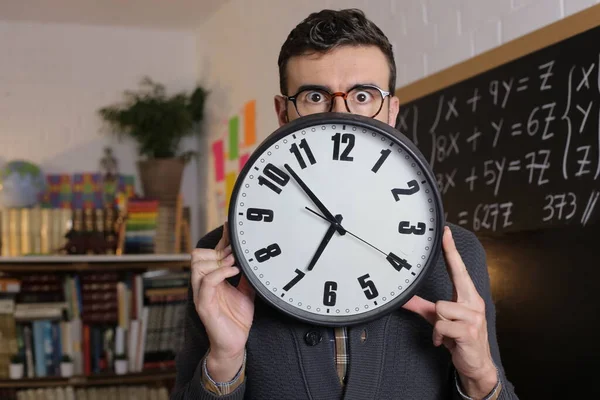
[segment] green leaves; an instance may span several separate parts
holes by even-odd
[[[155,82],[148,77],[144,77],[140,83],[140,90],[136,91],[125,90],[124,94],[125,100],[123,104],[116,104],[101,108],[98,113],[110,126],[114,134],[121,136],[129,136],[137,142],[139,155],[151,158],[168,158],[177,156],[181,139],[187,136],[198,134],[197,125],[203,120],[205,102],[208,92],[198,85],[189,96],[186,92],[177,93],[171,96],[167,95],[164,85]]]

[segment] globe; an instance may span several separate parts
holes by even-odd
[[[15,160],[6,164],[0,171],[0,207],[15,208],[31,207],[37,204],[40,196],[43,192],[45,188],[45,177],[40,168],[36,165],[30,162],[22,160]]]

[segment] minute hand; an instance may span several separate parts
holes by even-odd
[[[317,207],[323,214],[329,222],[333,224],[338,224],[334,216],[317,197],[308,187],[304,182],[294,171],[288,164],[284,164],[284,166],[290,174]]]

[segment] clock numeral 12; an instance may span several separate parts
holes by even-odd
[[[337,296],[335,292],[336,291],[338,286],[336,282],[332,281],[326,281],[324,285],[323,305],[327,306],[335,306],[336,302],[336,298]]]
[[[409,270],[413,267],[406,261],[406,260],[399,257],[393,253],[390,252],[386,258],[386,259],[397,271],[401,271],[402,268],[405,268]]]
[[[367,299],[371,300],[377,297],[378,297],[379,294],[373,281],[369,280],[370,276],[369,274],[366,274],[358,278],[358,281],[360,285],[364,289],[364,293]]]
[[[409,221],[401,221],[399,224],[399,233],[402,234],[407,234],[424,235],[426,231],[426,224],[422,222],[418,222],[416,226],[411,226]]]
[[[255,221],[272,222],[274,218],[273,210],[268,209],[252,208],[248,208],[247,213],[247,219],[251,221]]]
[[[289,182],[290,178],[286,173],[270,163],[265,166],[263,170],[264,175],[268,178],[260,175],[258,179],[259,185],[263,185],[269,188],[279,195],[281,192],[281,187],[285,186]]]
[[[294,154],[301,168],[305,169],[307,165],[301,153],[300,149],[303,149],[311,165],[316,163],[314,156],[306,140],[307,139],[302,139],[299,146],[294,143],[290,148],[290,152]]]
[[[408,189],[400,188],[396,188],[391,190],[392,193],[396,201],[399,201],[401,195],[411,195],[418,192],[420,190],[418,182],[416,180],[412,180],[407,183],[408,187]]]
[[[391,150],[389,149],[383,149],[385,150],[381,150],[381,156],[373,167],[372,170],[372,172],[377,173],[380,168],[385,161],[391,153]]]
[[[257,261],[260,263],[264,262],[268,260],[281,254],[281,250],[278,244],[274,243],[266,247],[255,252],[255,256]]]
[[[340,134],[342,133],[336,133],[332,138],[334,143],[333,156],[333,160],[349,161],[353,161],[353,157],[349,155],[353,148],[355,144],[355,135],[348,133]],[[340,147],[341,143],[347,144],[344,150],[340,156]]]

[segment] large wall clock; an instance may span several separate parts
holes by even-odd
[[[253,153],[238,177],[230,201],[228,222],[232,247],[238,265],[261,298],[282,312],[309,323],[330,326],[350,325],[370,320],[398,308],[412,297],[439,255],[444,222],[441,198],[433,174],[421,153],[406,137],[390,126],[373,119],[343,113],[323,113],[300,118],[281,127],[264,140]]]

